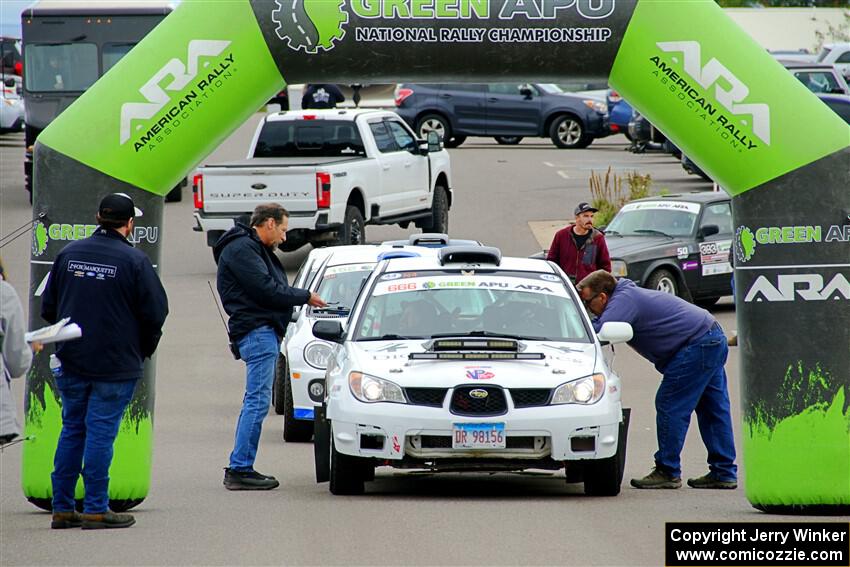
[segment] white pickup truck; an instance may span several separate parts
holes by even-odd
[[[220,236],[238,220],[246,222],[257,203],[280,202],[290,213],[287,240],[280,247],[287,252],[308,243],[316,245],[365,243],[365,224],[398,224],[405,229],[410,223],[428,232],[448,232],[448,210],[452,203],[450,158],[437,139],[419,140],[395,113],[386,111],[333,109],[284,112],[267,115],[258,126],[245,161],[201,166],[194,177],[195,231],[206,231],[208,245],[213,246]]]

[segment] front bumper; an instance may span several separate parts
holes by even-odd
[[[349,455],[399,461],[406,458],[421,459],[484,460],[548,460],[561,461],[609,458],[616,454],[622,410],[620,401],[609,401],[606,397],[591,406],[572,404],[517,409],[511,406],[505,415],[486,417],[471,417],[452,414],[448,408],[449,393],[443,408],[387,403],[366,404],[355,399],[347,392],[332,392],[327,416],[331,422],[335,446],[339,452]],[[494,423],[504,423],[507,447],[503,449],[451,449],[453,423]]]

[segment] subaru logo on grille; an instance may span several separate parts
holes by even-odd
[[[482,389],[474,389],[469,392],[469,396],[476,399],[483,399],[487,397],[488,396],[488,392],[486,390]]]

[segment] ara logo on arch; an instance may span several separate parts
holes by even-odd
[[[195,79],[200,70],[199,61],[201,57],[214,57],[220,55],[231,42],[226,40],[191,40],[188,45],[186,63],[175,57],[170,60],[151,77],[139,90],[147,102],[130,102],[122,104],[120,114],[120,144],[124,145],[132,135],[132,126],[134,121],[148,121],[164,108],[172,99],[172,93],[181,91]],[[151,127],[137,144],[136,150],[145,145],[150,138],[158,134],[159,129],[168,124],[196,99],[199,93],[210,87],[209,80],[203,79],[192,90],[188,93]],[[226,69],[232,61],[232,54],[228,61],[218,65]],[[217,68],[213,74],[216,78],[220,74]],[[211,62],[205,62],[203,67],[208,67]],[[143,125],[138,125],[135,129],[140,130]],[[165,85],[161,84],[169,78]]]
[[[750,93],[749,87],[717,59],[713,57],[702,66],[701,43],[694,41],[677,41],[675,42],[658,42],[656,45],[665,52],[682,53],[683,57],[682,65],[685,72],[703,88],[708,89],[714,86],[714,98],[732,114],[736,116],[750,116],[752,120],[741,119],[742,123],[750,127],[754,135],[767,145],[771,144],[770,111],[766,103],[744,103]],[[688,85],[680,78],[682,88],[687,89]],[[725,127],[734,128],[730,124]]]
[[[771,279],[762,274],[758,277],[749,289],[745,297],[744,302],[792,302],[801,299],[805,301],[850,300],[850,283],[843,273],[837,273],[832,278],[827,280],[820,274],[780,274]]]

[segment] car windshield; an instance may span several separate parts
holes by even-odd
[[[604,232],[621,236],[687,236],[692,234],[700,208],[700,204],[680,201],[646,201],[625,204],[607,227]]]
[[[98,49],[95,43],[65,43],[63,44],[29,44],[26,49],[25,76],[26,88],[30,91],[42,92],[47,91],[85,91],[98,79]]]
[[[358,295],[362,285],[374,269],[375,263],[343,265],[329,267],[325,270],[318,288],[317,292],[333,309],[351,309]]]
[[[371,340],[411,338],[430,338],[442,336],[508,336],[521,339],[580,342],[592,342],[583,323],[581,309],[560,278],[551,274],[524,273],[516,272],[497,274],[473,275],[446,274],[442,272],[435,275],[387,273],[376,283],[357,323],[355,340]]]
[[[256,145],[254,157],[322,157],[365,156],[365,151],[361,137],[355,124],[350,121],[328,120],[305,120],[268,121],[263,127]]]

